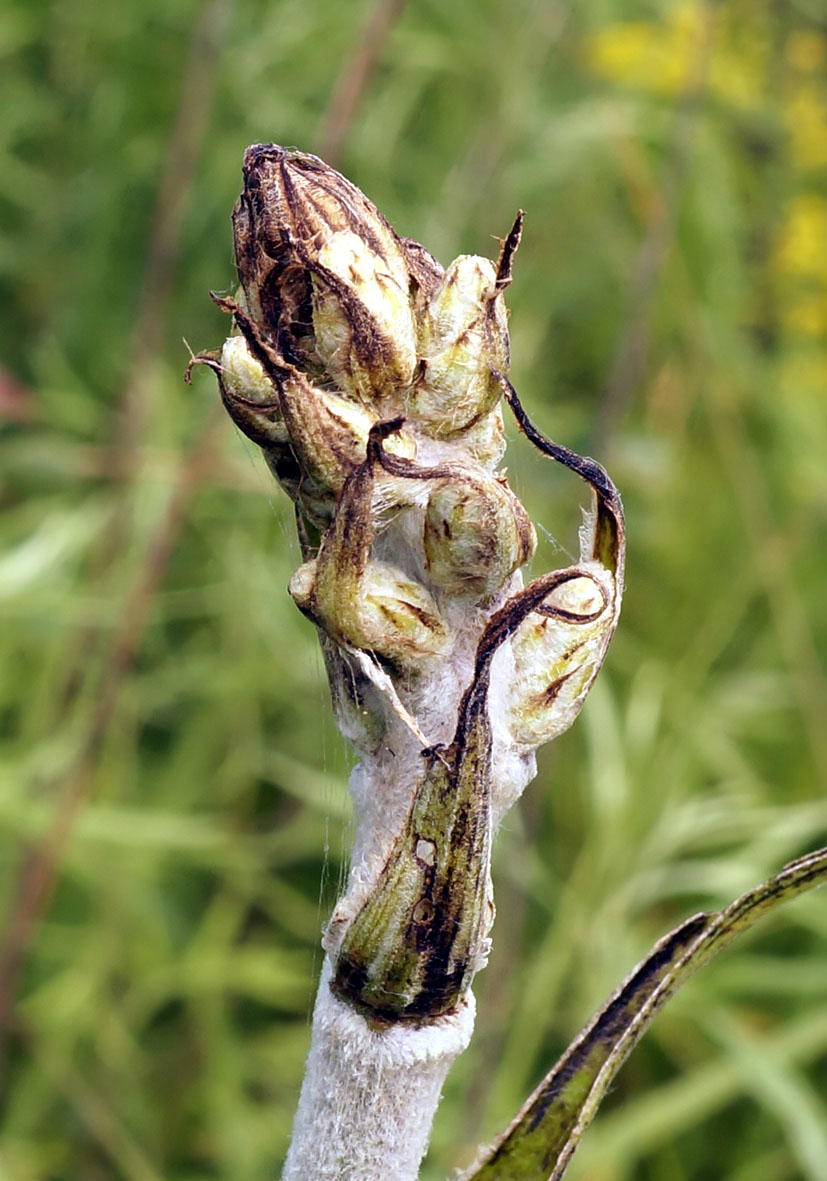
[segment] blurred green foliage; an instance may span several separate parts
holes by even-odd
[[[375,0],[192,0],[8,0],[0,17],[0,229],[2,476],[0,536],[0,961],[5,967],[0,1177],[14,1181],[262,1179],[273,1176],[285,1147],[307,1047],[319,932],[346,868],[349,828],[346,777],[352,760],[333,729],[315,637],[284,591],[298,557],[290,511],[250,447],[215,412],[216,388],[205,370],[183,385],[188,350],[219,345],[228,326],[206,293],[233,287],[230,221],[244,146],[264,139],[320,151]],[[511,293],[514,382],[541,429],[606,463],[625,498],[630,539],[625,614],[604,671],[577,726],[543,754],[539,776],[497,840],[495,954],[478,981],[478,1036],[449,1079],[423,1178],[444,1178],[500,1127],[592,1011],[663,931],[697,908],[717,907],[827,836],[827,21],[818,2],[527,0],[409,0],[382,43],[336,162],[404,232],[448,260],[461,251],[493,254],[520,205],[528,220]],[[819,894],[801,901],[697,978],[656,1022],[572,1164],[572,1181],[824,1181],[827,1176],[827,904]],[[561,564],[576,544],[578,481],[552,471],[511,430],[510,475],[541,529],[536,571]]]

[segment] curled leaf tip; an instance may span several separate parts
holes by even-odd
[[[512,281],[512,274],[513,260],[521,240],[525,214],[523,210],[518,210],[513,224],[507,236],[503,242],[497,266],[496,285],[498,291],[504,290]]]

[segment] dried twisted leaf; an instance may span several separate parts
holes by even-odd
[[[573,723],[601,667],[620,614],[625,560],[625,530],[621,499],[609,477],[597,464],[545,438],[529,421],[510,382],[500,372],[493,372],[525,435],[544,454],[579,474],[591,487],[596,504],[580,531],[580,563],[570,571],[573,576],[545,600],[535,613],[526,619],[513,637],[514,678],[506,710],[506,723],[516,744],[533,749],[560,735]]]
[[[290,582],[290,592],[300,609],[341,646],[372,652],[399,667],[416,668],[423,661],[443,655],[450,649],[451,638],[428,588],[393,565],[369,558],[383,511],[402,502],[403,498],[377,486],[377,472],[381,475],[381,438],[399,431],[401,419],[374,426],[370,433],[365,461],[355,469],[344,484],[331,525],[323,538],[318,557],[300,567]]]

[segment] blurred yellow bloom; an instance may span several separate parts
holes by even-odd
[[[791,33],[787,40],[784,51],[784,56],[787,63],[795,69],[803,73],[815,73],[819,71],[827,70],[827,41],[824,37],[812,32],[798,30]]]
[[[827,338],[827,200],[817,194],[801,194],[789,202],[773,260],[779,287],[781,321],[788,330],[798,336]]]
[[[781,356],[777,372],[777,380],[778,386],[787,407],[793,402],[801,402],[807,410],[813,397],[822,398],[827,390],[827,350],[817,349],[804,352],[790,350]],[[807,429],[812,431],[812,419],[809,419]]]
[[[694,48],[703,33],[703,10],[697,4],[682,4],[675,7],[669,21],[663,25],[650,22],[628,22],[611,25],[601,30],[589,39],[586,48],[588,61],[595,72],[613,81],[665,94],[678,94],[685,84]]]
[[[739,105],[750,105],[764,95],[764,77],[769,43],[758,24],[733,28],[715,18],[711,30],[707,28],[710,18],[707,4],[687,2],[675,5],[664,23],[630,22],[608,26],[589,39],[586,50],[588,63],[596,73],[612,81],[663,95],[677,95],[687,88],[697,75],[707,37],[711,37],[706,73],[710,91],[725,101]]]
[[[790,138],[792,163],[799,168],[812,169],[827,164],[827,87],[804,83],[795,87],[789,101],[784,104],[784,115]]]
[[[636,22],[610,26],[591,38],[587,48],[589,63],[596,73],[618,83],[640,86],[667,94],[679,93],[686,72],[685,45],[678,45],[656,25]]]
[[[797,335],[827,338],[827,291],[819,293],[805,292],[789,300],[783,310],[783,319],[788,328],[792,329]]]
[[[827,289],[827,199],[815,194],[800,194],[789,202],[776,253],[776,265],[780,271],[819,280]]]

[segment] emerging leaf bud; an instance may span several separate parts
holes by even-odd
[[[450,638],[441,620],[434,600],[425,587],[394,566],[379,561],[368,561],[359,582],[348,577],[350,572],[339,566],[335,580],[324,576],[330,573],[331,556],[327,554],[320,578],[319,559],[301,566],[291,580],[289,590],[298,607],[324,627],[325,632],[346,647],[369,651],[400,667],[409,667],[426,658],[444,655],[450,645]]]
[[[227,339],[222,349],[218,373],[222,400],[232,419],[243,433],[263,447],[282,447],[290,441],[281,412],[278,390],[260,363],[251,354],[243,336],[235,335]]]
[[[239,389],[244,388],[256,398],[268,392],[270,399],[265,405],[236,394],[224,398],[238,426],[265,449],[271,448],[277,437],[289,445],[291,463],[280,454],[267,456],[269,465],[292,498],[303,504],[312,522],[325,529],[332,518],[336,498],[349,474],[364,460],[369,432],[376,419],[368,410],[339,395],[316,387],[300,369],[286,361],[266,338],[240,305],[227,298],[216,302],[234,315],[243,338],[231,337],[224,347],[231,365],[230,374]],[[389,447],[405,457],[415,454],[415,442],[403,432],[397,432]]]
[[[358,236],[349,229],[335,234],[319,251],[313,279],[313,300],[317,350],[329,373],[343,391],[369,404],[411,384],[416,366],[416,341],[407,281],[401,286],[384,257],[377,254]]]
[[[463,433],[461,437],[462,445],[471,458],[489,471],[494,471],[505,453],[506,445],[504,426],[501,409],[498,405],[491,413],[485,415]]]
[[[619,616],[625,563],[625,527],[621,499],[609,476],[594,461],[580,456],[543,436],[529,420],[512,385],[500,372],[495,374],[521,428],[533,444],[548,457],[576,472],[593,490],[594,506],[580,531],[581,565],[536,580],[510,601],[533,601],[532,613],[523,619],[512,640],[516,676],[506,720],[515,742],[533,748],[559,735],[573,722],[603,662]]]
[[[244,158],[244,189],[234,212],[236,263],[248,308],[286,360],[317,376],[327,371],[345,393],[370,401],[412,381],[415,363],[414,327],[408,292],[411,278],[401,240],[371,202],[353,185],[318,158],[271,144],[249,147]]]
[[[379,424],[372,433],[368,452],[391,480],[395,504],[425,504],[423,547],[426,567],[431,581],[447,595],[460,601],[487,599],[501,589],[511,574],[533,554],[537,537],[525,510],[508,486],[504,476],[494,476],[470,462],[449,462],[427,467],[386,451],[380,439],[405,421],[400,418],[393,423]],[[403,491],[406,481],[430,485],[425,497]],[[377,503],[382,501],[381,482]]]
[[[446,593],[459,600],[484,600],[500,590],[511,575],[532,556],[536,547],[536,534],[526,511],[504,480],[485,475],[477,468],[455,465],[455,476],[440,483],[431,494],[425,513],[424,546],[429,578]]]
[[[533,748],[549,741],[565,731],[574,721],[601,666],[616,622],[615,583],[611,573],[595,561],[570,571],[570,578],[555,588],[519,626],[511,640],[515,665],[513,685],[505,721],[515,742]]]
[[[425,313],[420,337],[421,375],[406,399],[406,409],[432,436],[446,439],[466,429],[493,410],[500,397],[500,385],[492,375],[492,370],[507,371],[509,360],[507,315],[495,266],[487,259],[473,256],[461,256],[450,265]]]

